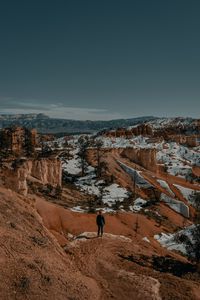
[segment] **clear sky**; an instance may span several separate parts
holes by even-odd
[[[161,116],[186,116],[199,117],[200,109],[200,0],[55,0],[3,0],[0,4],[0,113],[15,113],[43,112],[53,117],[84,119],[107,119],[148,115]]]

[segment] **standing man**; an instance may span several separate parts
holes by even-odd
[[[102,216],[102,212],[101,209],[98,213],[97,218],[96,216],[96,221],[98,228],[98,237],[101,236],[102,238],[103,234],[103,228],[105,224],[105,219],[103,215]]]

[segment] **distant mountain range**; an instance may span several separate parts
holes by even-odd
[[[21,114],[9,115],[3,114],[5,115],[0,115],[0,128],[3,128],[13,126],[24,126],[28,128],[34,128],[38,130],[38,132],[43,133],[86,133],[99,131],[105,129],[115,129],[120,127],[124,127],[133,126],[145,122],[152,121],[158,118],[151,116],[147,116],[135,118],[125,119],[118,119],[107,121],[92,121],[88,120],[84,121],[67,119],[57,119],[51,118],[43,114]]]

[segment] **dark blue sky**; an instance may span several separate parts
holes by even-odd
[[[166,116],[188,116],[199,117],[200,103],[200,0],[194,0],[119,0],[47,0],[17,0],[11,1],[5,0],[0,3],[0,113],[11,112],[45,112],[51,116],[81,119],[106,119],[122,117],[132,117],[145,115]]]

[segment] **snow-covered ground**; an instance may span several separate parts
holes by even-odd
[[[170,208],[179,213],[185,217],[188,218],[189,216],[189,207],[184,203],[183,202],[176,199],[174,199],[170,197],[163,193],[161,195],[161,201],[164,201]]]
[[[103,203],[109,205],[107,206],[111,206],[117,201],[122,202],[129,197],[129,195],[128,191],[124,188],[120,187],[118,184],[114,183],[110,185],[109,186],[104,188],[102,198]]]
[[[61,150],[68,150],[68,156],[61,156],[63,170],[69,177],[72,176],[75,184],[81,191],[87,195],[91,195],[95,196],[102,201],[105,209],[112,209],[113,204],[117,202],[122,202],[130,196],[127,190],[114,183],[115,184],[106,185],[104,181],[98,179],[94,168],[86,163],[86,167],[85,176],[81,177],[81,160],[79,156],[79,140],[80,136],[76,135],[69,138],[60,138],[55,141],[48,143],[53,143]],[[124,148],[128,147],[139,148],[155,148],[157,151],[157,162],[166,166],[167,172],[173,175],[180,176],[188,179],[191,178],[192,170],[192,166],[200,166],[200,147],[190,148],[180,145],[174,142],[167,142],[163,141],[159,143],[155,142],[150,143],[147,137],[139,136],[130,138],[120,137],[116,138],[112,137],[99,136],[95,139],[100,139],[103,143],[103,147],[108,148]],[[162,198],[172,209],[188,217],[188,206],[174,198],[174,194],[166,181],[158,179],[156,180],[164,190],[169,193],[170,197],[167,197],[163,192]],[[120,165],[128,174],[132,176],[133,180],[139,188],[150,188],[153,186],[143,177],[141,172],[130,167],[119,161],[118,162]],[[175,185],[191,205],[192,199],[193,190],[184,188],[180,186]],[[159,119],[156,124],[155,127],[165,126],[166,120]],[[130,210],[137,210],[137,206],[135,202],[135,206],[130,207]],[[81,208],[75,207],[74,210],[81,210]]]
[[[189,179],[191,179],[192,169],[193,166],[200,166],[200,146],[192,148],[189,148],[183,145],[181,145],[175,142],[168,142],[164,141],[160,142],[149,142],[149,138],[141,135],[129,138],[123,137],[110,137],[100,136],[96,137],[97,140],[101,140],[104,148],[125,148],[129,147],[146,149],[145,148],[151,149],[155,148],[157,152],[156,156],[158,163],[165,165],[166,169],[169,174]],[[53,142],[47,142],[52,144],[52,148],[56,141],[56,143],[61,150],[66,143],[70,146],[75,149],[78,147],[78,141],[81,136],[77,135],[76,136],[72,136],[67,140],[64,138],[60,138]],[[77,174],[80,169],[80,164],[75,157],[65,165],[66,171],[67,169],[73,174]],[[174,122],[174,119],[159,119],[148,123],[155,128],[161,128],[166,126]],[[180,119],[178,122],[183,125],[189,124],[193,119]],[[93,135],[88,135],[90,139]]]
[[[119,161],[118,162],[123,169],[133,178],[133,182],[135,182],[138,187],[146,189],[152,187],[152,185],[141,175],[141,171],[136,170]]]
[[[163,141],[159,143],[155,142],[149,143],[148,139],[147,137],[139,136],[130,138],[120,137],[106,137],[102,136],[97,138],[103,142],[103,147],[108,148],[127,148],[127,147],[147,149],[154,148],[158,151],[156,157],[158,162],[165,165],[169,174],[189,179],[192,173],[192,166],[200,166],[200,146],[192,148],[192,149],[174,142],[167,142]]]
[[[171,142],[149,143],[147,137],[137,136],[138,137],[133,137],[129,139],[122,137],[118,138],[110,137],[101,137],[104,147],[113,148],[124,148],[128,147],[137,148],[155,148],[157,151],[157,161],[165,165],[169,174],[182,177],[186,177],[189,179],[192,173],[192,166],[200,166],[200,146],[190,149],[187,147],[179,144],[175,142]]]
[[[168,192],[170,192],[168,193],[172,196],[174,196],[174,194],[170,188],[167,182],[163,180],[157,179],[157,181],[160,185],[162,187]]]
[[[106,148],[118,148],[135,147],[139,145],[140,145],[141,149],[143,147],[150,147],[152,146],[146,143],[148,142],[145,142],[149,139],[146,137],[141,136],[133,137],[128,139],[124,137],[106,137],[102,136],[97,138],[103,142],[103,147]]]
[[[162,129],[173,126],[178,126],[180,127],[187,126],[194,122],[195,121],[191,118],[183,118],[177,117],[179,118],[175,118],[171,117],[173,118],[158,118],[158,119],[146,122],[146,124],[150,125],[153,129]]]
[[[79,189],[87,194],[93,195],[100,196],[101,191],[102,187],[103,184],[104,186],[104,182],[101,180],[97,180],[96,177],[94,170],[91,170],[86,176],[77,178],[75,182],[75,184]]]
[[[106,208],[107,212],[115,211],[112,209],[113,205],[118,202],[122,202],[126,199],[129,198],[130,194],[126,189],[121,187],[117,184],[113,184],[106,186],[103,180],[98,180],[95,178],[92,179],[91,176],[87,176],[79,179],[75,183],[75,184],[81,191],[94,196],[97,196],[102,203],[102,205],[101,209],[105,210]],[[123,206],[120,206],[121,210],[123,210]]]
[[[104,181],[102,180],[98,180],[93,172],[90,172],[89,174],[84,177],[79,177],[75,183],[75,185],[80,188],[79,189],[87,194],[94,195],[95,195],[101,199],[103,203],[110,207],[117,202],[122,202],[129,197],[130,193],[124,188],[120,187],[118,184],[114,183],[107,186],[106,186]]]
[[[78,175],[81,171],[81,160],[78,154],[79,149],[74,149],[70,151],[69,150],[69,154],[73,157],[70,159],[62,159],[62,167],[64,171],[72,175]]]
[[[117,202],[122,202],[130,196],[130,192],[129,192],[124,188],[115,183],[106,185],[105,181],[96,177],[95,167],[90,166],[86,161],[85,164],[86,168],[85,169],[85,176],[81,176],[81,160],[79,156],[78,137],[74,140],[70,140],[70,149],[68,152],[69,158],[67,159],[63,157],[62,160],[62,164],[63,170],[69,175],[67,176],[73,175],[77,175],[74,179],[74,183],[77,187],[81,191],[87,195],[92,195],[97,197],[102,203],[101,209],[106,212],[113,212],[113,205]],[[73,211],[80,212],[86,211],[79,206],[77,206],[72,208]],[[64,141],[62,140],[59,142],[61,143]],[[123,209],[123,206],[120,208]]]
[[[147,201],[141,198],[137,198],[134,202],[134,205],[130,206],[130,210],[136,212],[137,212],[143,209],[143,207],[147,202]]]
[[[181,240],[180,237],[186,235],[190,240],[192,243],[192,230],[193,230],[195,225],[192,225],[179,231],[173,234],[169,233],[168,234],[164,233],[160,233],[160,234],[154,236],[154,237],[161,245],[169,250],[176,250],[182,252],[183,254],[187,254],[186,246],[185,243],[180,241]]]
[[[146,242],[150,243],[150,241],[147,237],[143,237],[142,240]]]
[[[162,233],[158,235],[155,235],[154,237],[161,245],[169,250],[174,250],[182,252],[184,254],[188,253],[186,251],[185,245],[182,243],[177,243],[176,239],[174,234],[170,234]]]
[[[192,205],[196,204],[194,202],[194,198],[195,190],[188,188],[186,188],[180,185],[174,184],[174,185],[182,194],[185,199]],[[200,194],[200,191],[199,192]]]
[[[82,213],[88,212],[87,211],[88,208],[83,209],[83,208],[80,207],[82,206],[76,206],[72,208],[69,209],[72,211]]]
[[[157,161],[158,161],[164,164],[167,168],[168,173],[178,176],[183,177],[190,176],[191,174],[192,166],[200,166],[200,156],[199,147],[193,148],[195,149],[190,149],[184,146],[178,144],[174,142],[170,142],[172,143],[164,143],[163,142],[162,147],[158,147],[157,157]]]

